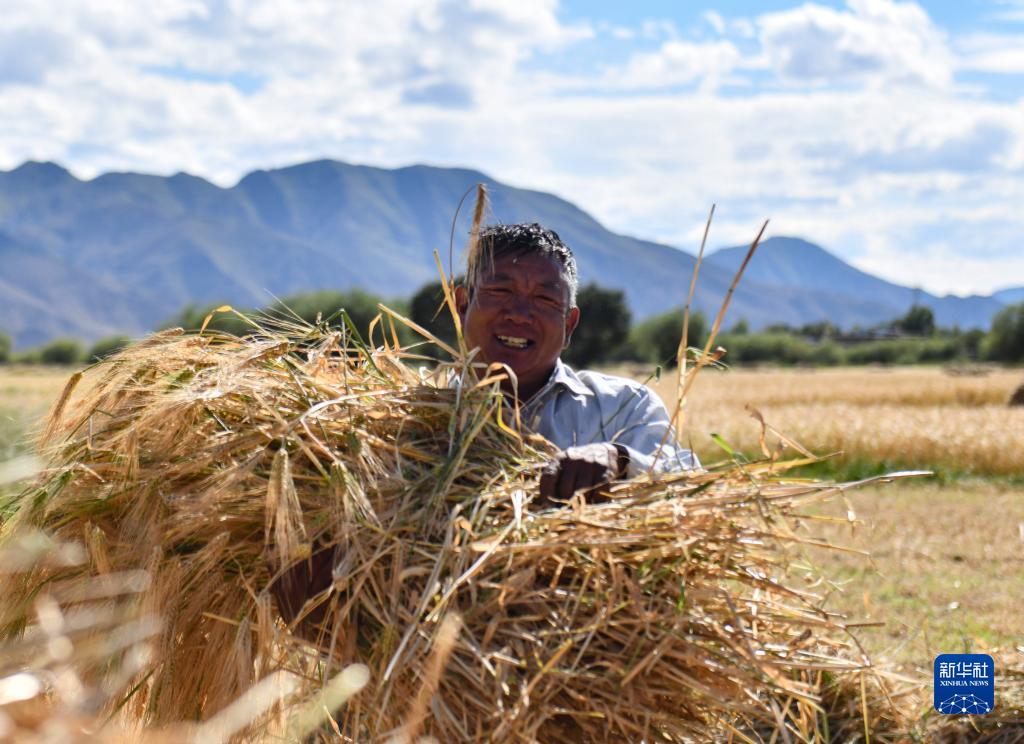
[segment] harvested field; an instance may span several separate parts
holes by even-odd
[[[810,555],[824,573],[838,582],[827,606],[860,621],[881,623],[880,627],[862,628],[857,635],[874,655],[912,667],[927,667],[936,654],[1021,648],[1024,655],[1024,617],[1020,602],[1024,579],[1024,487],[979,482],[945,485],[924,481],[908,481],[888,487],[868,488],[850,495],[859,523],[855,528],[839,523],[822,526],[817,532],[824,539],[871,553],[870,561],[858,555],[814,550]],[[846,520],[845,506],[835,502],[817,512]]]

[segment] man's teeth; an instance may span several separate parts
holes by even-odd
[[[528,344],[528,340],[524,338],[499,335],[497,337],[502,344],[517,348],[525,348]]]

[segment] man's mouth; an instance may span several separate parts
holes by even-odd
[[[508,348],[520,350],[525,349],[533,345],[533,341],[520,337],[496,334],[496,337],[500,344]]]

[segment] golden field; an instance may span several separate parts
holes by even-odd
[[[927,666],[936,653],[1024,646],[1024,618],[1019,599],[1024,589],[1024,484],[1024,410],[1005,406],[1012,390],[1024,380],[1024,370],[994,370],[983,376],[950,376],[935,368],[885,369],[702,371],[689,398],[686,435],[706,463],[727,456],[708,434],[717,432],[733,449],[757,455],[759,426],[744,407],[755,406],[769,423],[817,453],[844,450],[839,462],[943,469],[955,476],[970,474],[979,477],[917,480],[851,491],[849,497],[859,522],[852,528],[846,521],[846,504],[838,503],[815,516],[834,516],[838,522],[808,520],[810,534],[872,554],[870,559],[857,554],[816,550],[807,556],[836,580],[835,588],[816,587],[829,595],[828,607],[847,614],[851,621],[882,624],[856,631],[870,652],[912,665]],[[27,449],[26,433],[61,391],[69,373],[65,369],[0,367],[0,461]],[[668,403],[675,398],[675,379],[668,376],[651,384]]]
[[[0,462],[29,448],[28,437],[33,428],[61,392],[70,374],[69,370],[57,367],[11,365],[0,367]]]
[[[716,461],[726,455],[708,434],[716,433],[733,449],[751,456],[759,454],[760,427],[746,408],[759,410],[768,424],[817,454],[840,452],[836,464],[871,463],[889,467],[935,469],[956,473],[989,476],[1024,476],[1024,407],[1009,408],[1006,403],[1014,389],[1024,382],[1024,370],[993,369],[975,376],[954,376],[938,368],[915,368],[855,368],[812,370],[701,370],[688,399],[684,435],[704,461]],[[675,375],[650,384],[669,405],[676,397]],[[779,439],[769,436],[768,445],[774,448]]]

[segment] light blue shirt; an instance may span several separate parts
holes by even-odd
[[[693,451],[679,447],[666,407],[657,395],[643,384],[624,378],[591,371],[577,371],[558,360],[549,380],[521,409],[522,422],[563,450],[569,447],[604,442],[623,444],[629,452],[630,460],[627,476],[631,478],[649,471],[662,472],[697,469],[701,466]]]

